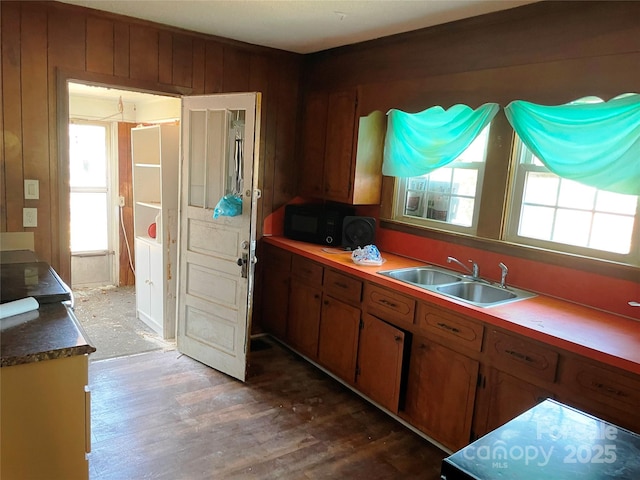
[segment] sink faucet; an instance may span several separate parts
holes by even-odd
[[[454,257],[450,256],[446,258],[448,263],[455,262],[471,274],[472,278],[475,280],[479,279],[479,268],[477,263],[470,259],[469,261],[472,265],[471,269]]]
[[[506,278],[508,273],[508,269],[506,265],[500,261],[499,266],[501,270],[501,279],[500,286],[503,288],[507,288],[506,283]]]

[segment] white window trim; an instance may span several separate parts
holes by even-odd
[[[634,228],[631,241],[630,251],[626,254],[622,254],[603,250],[522,236],[518,234],[524,189],[525,177],[528,171],[550,172],[546,167],[534,166],[522,168],[520,162],[522,142],[514,136],[514,146],[512,150],[512,157],[513,173],[508,196],[508,204],[504,240],[511,243],[554,251],[566,254],[583,256],[632,265],[640,265],[640,201],[637,202]]]

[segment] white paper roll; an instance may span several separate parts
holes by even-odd
[[[8,317],[39,309],[39,305],[36,299],[32,297],[28,297],[22,299],[2,304],[0,304],[0,320]]]

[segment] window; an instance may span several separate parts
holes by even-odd
[[[512,191],[512,201],[506,239],[513,242],[573,253],[583,254],[638,264],[637,243],[638,228],[636,219],[640,218],[638,197],[600,190],[557,176],[549,171],[516,136],[514,151],[516,165]]]
[[[486,153],[490,128],[488,125],[461,155],[449,164],[423,176],[404,178],[399,178],[396,185],[394,220],[411,224],[472,234],[476,232]]]
[[[108,157],[107,153],[108,125],[104,124],[73,123],[69,125],[70,183],[70,240],[71,252],[108,251],[108,220],[109,216],[108,195]]]

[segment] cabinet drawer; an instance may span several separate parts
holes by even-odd
[[[527,374],[551,382],[555,381],[558,359],[558,353],[550,348],[544,346],[520,336],[512,335],[495,330],[491,330],[487,336],[486,349],[491,360],[502,369],[520,374]]]
[[[416,324],[421,329],[444,337],[460,345],[478,352],[481,350],[484,329],[483,325],[463,317],[455,315],[428,304],[423,303],[419,303],[416,318]]]
[[[569,389],[577,394],[578,398],[583,398],[598,401],[615,408],[635,414],[640,402],[640,378],[636,376],[626,375],[621,372],[605,368],[574,358],[567,358],[563,363],[559,377],[560,382]]]
[[[392,322],[399,320],[413,324],[416,301],[412,298],[370,283],[365,284],[364,299],[367,310],[382,319]]]
[[[292,259],[292,255],[289,251],[266,244],[265,243],[263,250],[264,259],[263,264],[270,269],[289,272],[291,268]]]
[[[319,264],[300,256],[293,256],[292,261],[292,274],[311,285],[321,286],[323,278],[323,267]]]
[[[359,304],[361,300],[362,288],[362,282],[357,279],[332,270],[327,269],[324,281],[324,292],[335,297],[346,301],[350,303],[355,303]]]

